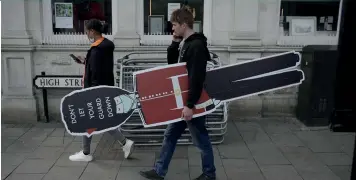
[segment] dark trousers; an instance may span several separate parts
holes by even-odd
[[[205,126],[206,118],[205,116],[201,117],[195,118],[189,121],[180,121],[175,123],[169,124],[164,134],[164,139],[159,158],[155,164],[155,171],[161,176],[165,176],[168,170],[168,167],[171,160],[176,147],[177,141],[181,136],[187,126],[192,136],[194,145],[199,148],[201,153],[202,165],[202,170],[204,174],[210,177],[216,177],[215,171],[216,171],[214,164],[214,159],[212,146],[209,137],[208,132]]]

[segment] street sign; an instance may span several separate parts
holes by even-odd
[[[66,88],[72,88],[70,89],[77,88],[81,88],[83,87],[82,76],[76,76],[56,75],[37,75],[33,80],[34,86],[38,89],[54,89],[59,88],[57,89]]]

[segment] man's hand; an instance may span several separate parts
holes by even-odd
[[[187,108],[189,107],[184,106],[184,108],[182,112],[182,118],[185,120],[191,120],[193,115],[193,109]]]

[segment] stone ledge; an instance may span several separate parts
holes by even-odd
[[[240,45],[242,46],[231,46],[228,45],[224,46],[207,46],[211,51],[218,52],[242,53],[262,53],[266,52],[271,53],[276,53],[290,51],[294,50],[296,51],[300,51],[303,49],[299,47],[277,46],[246,46]],[[85,45],[54,45],[56,44],[50,45],[8,45],[2,44],[2,48],[1,51],[87,51],[89,47]],[[162,51],[166,52],[167,46],[146,46],[117,46],[115,49],[116,52],[120,52],[124,51],[125,52],[146,51],[150,52],[151,51]]]
[[[1,51],[4,52],[12,52],[27,51],[25,52],[34,51],[35,49],[35,47],[31,45],[11,45],[1,44]]]

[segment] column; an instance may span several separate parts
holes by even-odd
[[[260,26],[262,42],[263,45],[276,45],[280,35],[279,24],[280,6],[281,0],[265,0],[260,2]]]
[[[206,28],[211,29],[211,34],[208,34],[212,40],[212,44],[215,45],[225,45],[229,44],[229,33],[232,27],[233,22],[234,8],[231,6],[234,4],[233,0],[205,0],[205,4],[206,6],[204,10],[205,14],[204,15],[204,31],[206,31],[205,27]]]
[[[33,73],[33,68],[31,48],[18,47],[15,49],[11,49],[10,47],[2,46],[2,57],[1,63],[2,69],[1,74],[2,72],[2,104],[1,108],[2,114],[1,113],[2,121],[27,123],[25,122],[37,122],[37,104],[34,95],[33,87],[32,83]]]
[[[260,12],[259,13],[260,0],[232,0],[232,7],[234,7],[234,12],[232,17],[233,21],[232,22],[232,30],[230,33],[230,45],[235,46],[239,45],[260,46],[261,42],[259,22]]]
[[[115,28],[113,29],[115,33],[114,36],[114,42],[116,46],[139,46],[140,44],[137,23],[137,12],[139,9],[137,8],[139,0],[113,0],[112,2],[114,7],[116,7],[116,9],[113,8],[113,16],[117,16],[117,22],[112,24],[116,24]]]
[[[11,45],[16,44],[28,45],[31,44],[31,38],[28,33],[27,31],[26,20],[26,6],[27,2],[24,1],[26,0],[4,0],[6,1],[2,1],[2,34],[2,45],[6,45],[7,44]]]
[[[2,13],[2,50],[1,63],[2,97],[1,116],[3,122],[37,122],[37,104],[35,98],[32,84],[33,72],[32,52],[33,48],[31,45],[32,39],[27,30],[27,14],[31,9],[28,8],[28,0],[6,0],[1,3]]]
[[[43,27],[42,23],[44,23],[43,18],[41,18],[43,13],[42,9],[43,9],[42,5],[42,0],[25,0],[27,4],[27,7],[28,11],[26,12],[27,16],[26,18],[27,30],[28,34],[32,37],[32,44],[40,44],[42,43]],[[51,14],[48,14],[49,18],[52,18]],[[51,30],[52,32],[52,26],[50,26]]]

